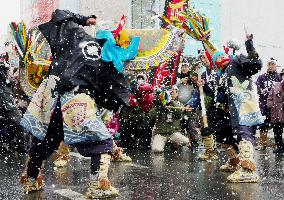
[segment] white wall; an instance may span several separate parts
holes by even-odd
[[[81,0],[81,2],[86,1],[86,2],[90,2],[89,5],[95,9],[92,12],[92,14],[95,14],[98,18],[98,20],[113,20],[119,22],[123,14],[126,15],[128,15],[129,5],[129,0]]]
[[[75,13],[79,13],[80,11],[80,0],[60,0],[59,3],[58,8],[60,9],[69,10]]]
[[[244,42],[244,23],[250,33],[251,31],[254,35],[254,41],[256,49],[259,53],[263,60],[265,67],[267,62],[270,57],[274,57],[278,60],[278,64],[284,67],[284,0],[221,0],[222,9],[221,22],[221,37],[224,42],[231,38],[235,38],[240,41]],[[241,51],[245,52],[245,48],[242,48]]]
[[[1,15],[0,22],[0,47],[1,49],[4,45],[3,44],[6,38],[5,37],[7,36],[5,36],[10,29],[9,24],[10,22],[14,21],[18,22],[20,18],[20,1],[18,0],[10,0],[9,2],[5,2],[1,4],[0,11]]]

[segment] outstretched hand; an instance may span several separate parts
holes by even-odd
[[[253,38],[253,34],[246,34],[246,39],[248,40],[252,40]]]
[[[96,19],[94,18],[89,18],[86,22],[86,26],[96,25]]]

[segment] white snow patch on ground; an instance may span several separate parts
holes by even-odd
[[[86,197],[83,195],[70,189],[61,189],[59,190],[55,190],[54,193],[56,193],[62,196],[70,199],[71,200],[86,200]]]

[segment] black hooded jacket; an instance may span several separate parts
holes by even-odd
[[[95,18],[95,16],[91,16],[87,17],[75,14],[68,11],[58,9],[53,13],[51,21],[48,22],[39,26],[39,28],[49,43],[51,50],[53,59],[49,71],[49,75],[54,75],[59,77],[60,81],[57,85],[56,91],[62,94],[73,89],[77,86],[79,86],[79,91],[86,91],[90,92],[90,96],[94,97],[98,105],[108,109],[116,111],[122,105],[128,105],[129,98],[128,93],[128,83],[123,74],[119,73],[111,62],[105,62],[101,60],[101,49],[105,41],[103,40],[98,40],[87,34],[79,25],[86,26],[86,20],[92,17]]]
[[[231,87],[232,85],[230,78],[234,75],[241,83],[245,81],[245,80],[249,80],[250,84],[249,85],[249,89],[252,89],[252,76],[256,74],[261,70],[262,66],[262,62],[259,58],[258,55],[253,46],[253,42],[252,40],[248,40],[245,44],[246,44],[246,48],[248,55],[248,56],[242,54],[235,56],[232,60],[230,64],[225,71],[229,79],[228,86]]]

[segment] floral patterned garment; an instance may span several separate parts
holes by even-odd
[[[230,91],[232,94],[233,100],[238,112],[239,124],[239,125],[250,126],[261,124],[264,122],[264,118],[261,113],[259,107],[258,100],[251,90],[248,90],[249,83],[248,79],[242,83],[234,76],[231,77],[231,78],[233,86],[231,88],[230,86]]]
[[[111,135],[101,119],[96,117],[96,103],[89,95],[82,93],[75,94],[74,92],[67,92],[60,97],[61,109],[63,116],[64,144],[72,144],[87,141],[102,141],[111,138]],[[56,105],[56,101],[59,95],[53,91],[59,78],[52,75],[49,78],[44,80],[35,94],[21,122],[22,126],[33,135],[42,141],[46,134],[48,126],[50,122],[51,115]]]

